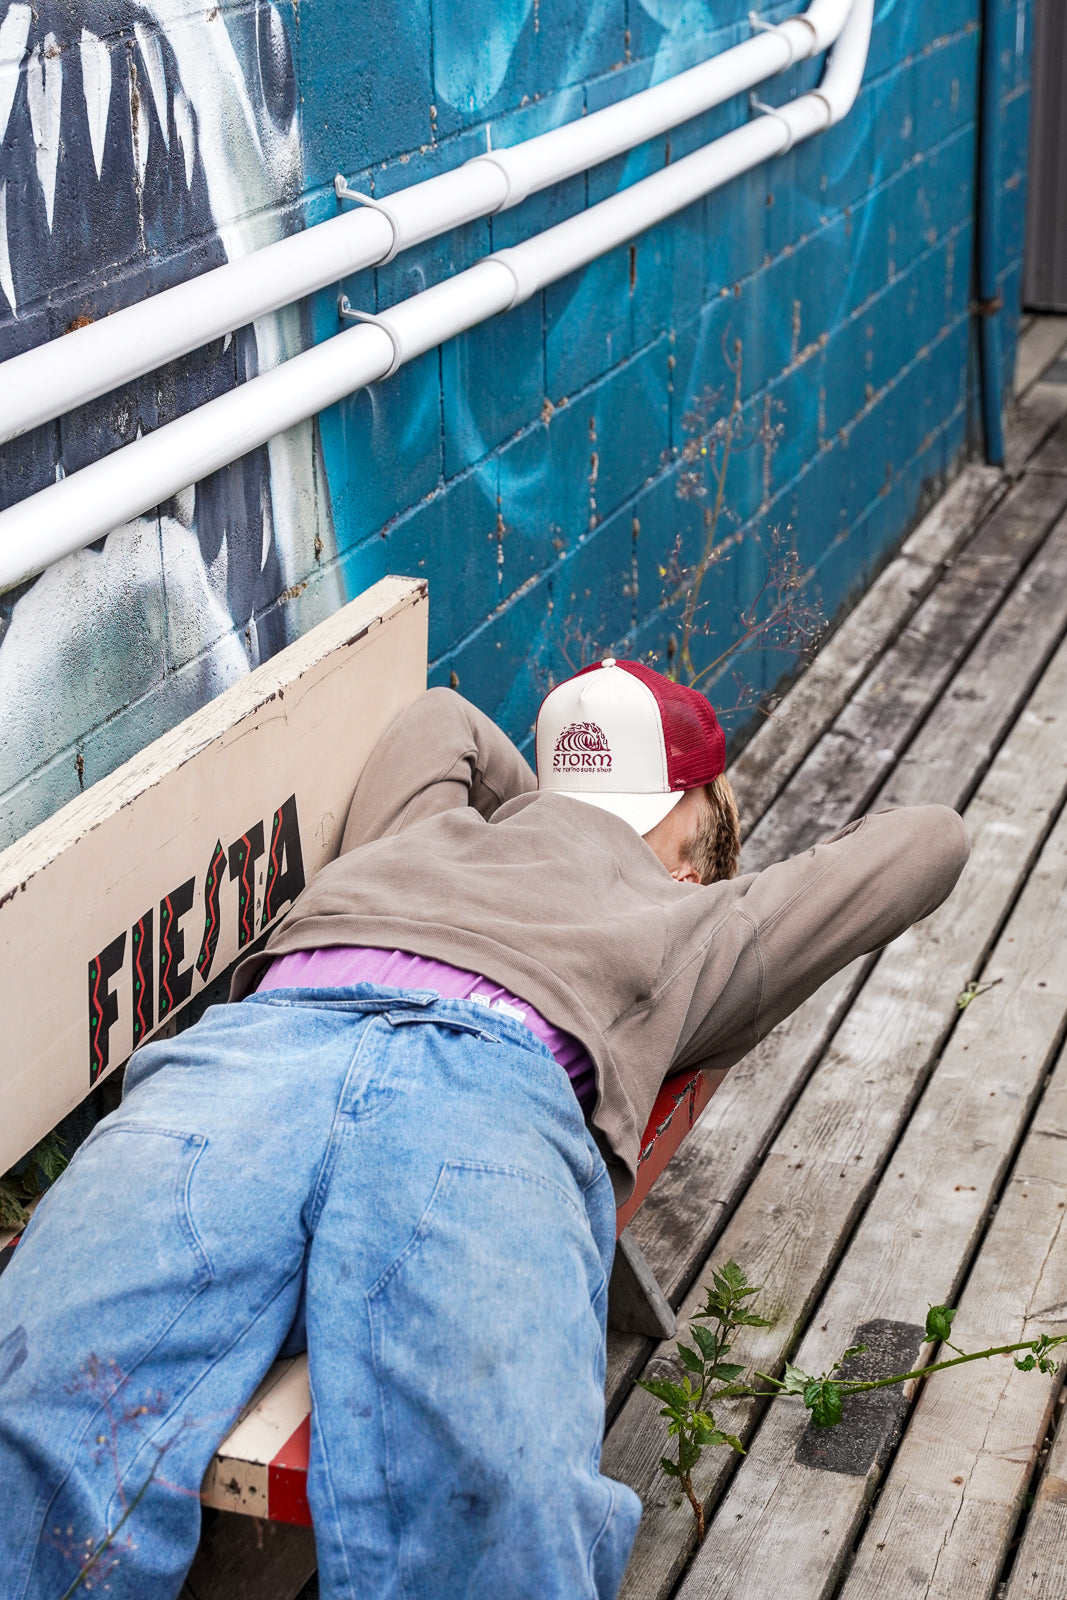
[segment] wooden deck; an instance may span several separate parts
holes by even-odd
[[[710,1267],[734,1256],[763,1290],[761,1305],[774,1324],[737,1341],[738,1358],[773,1373],[788,1359],[819,1373],[859,1336],[871,1345],[871,1377],[931,1356],[923,1332],[928,1304],[958,1305],[957,1340],[965,1349],[1067,1329],[1067,945],[1067,385],[1031,373],[1010,438],[1009,472],[972,466],[920,526],[736,766],[736,784],[750,825],[742,870],[797,851],[866,809],[933,799],[961,810],[972,838],[972,860],[950,904],[882,953],[843,972],[732,1073],[632,1226],[684,1324],[701,1304]],[[1065,1600],[1067,1578],[1067,1427],[1054,1436],[1062,1380],[1017,1372],[1007,1357],[934,1378],[918,1396],[853,1400],[838,1430],[812,1430],[799,1401],[731,1402],[717,1419],[746,1442],[747,1455],[708,1450],[693,1477],[710,1515],[704,1546],[695,1552],[692,1511],[657,1466],[666,1444],[656,1401],[631,1385],[635,1375],[680,1375],[673,1343],[611,1337],[605,1470],[636,1488],[646,1509],[622,1593],[626,1600],[904,1600],[919,1596],[958,1600]],[[1067,338],[1040,328],[1049,376]],[[961,1011],[956,998],[974,978],[997,984]]]

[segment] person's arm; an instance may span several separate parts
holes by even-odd
[[[916,806],[868,815],[807,852],[728,885],[736,892],[716,921],[705,951],[706,1008],[678,1064],[731,1065],[834,974],[857,957],[881,948],[934,910],[949,896],[966,863],[970,845],[960,817],[944,806]]]
[[[364,843],[396,833],[417,822],[455,808],[472,806],[488,819],[503,802],[537,787],[534,774],[511,742],[489,718],[452,690],[437,687],[423,694],[389,726],[369,756],[354,790],[341,846],[342,853]]]

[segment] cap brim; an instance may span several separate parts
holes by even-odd
[[[664,819],[682,799],[685,791],[681,790],[667,793],[618,793],[601,791],[585,792],[553,788],[542,792],[563,795],[607,811],[621,818],[643,836]]]

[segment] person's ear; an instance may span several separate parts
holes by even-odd
[[[676,882],[700,884],[699,874],[685,861],[677,867],[671,871],[671,876]]]

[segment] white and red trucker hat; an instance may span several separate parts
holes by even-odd
[[[564,794],[614,813],[644,835],[671,811],[686,790],[712,782],[725,769],[725,737],[711,706],[700,692],[673,682],[641,663],[608,658],[555,687],[542,701],[536,724],[536,760],[539,790]]]

